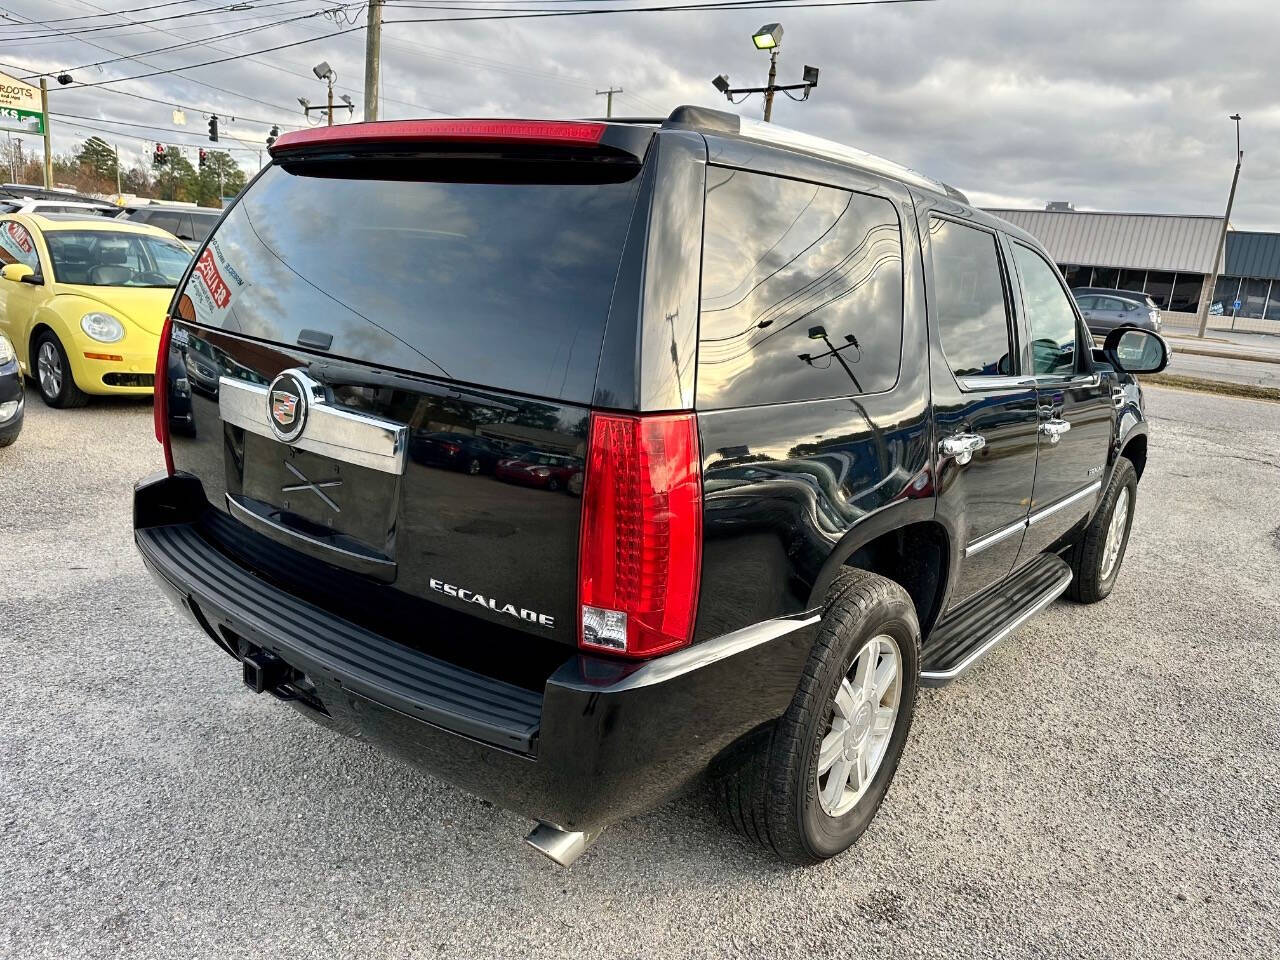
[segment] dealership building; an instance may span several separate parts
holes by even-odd
[[[1205,290],[1207,276],[1211,275],[1223,217],[1077,211],[1060,202],[1042,210],[996,209],[989,211],[1017,225],[1040,240],[1057,263],[1071,287],[1091,286],[1144,291],[1156,301],[1172,325],[1193,326],[1202,297],[1211,296],[1211,327],[1280,334],[1280,233],[1228,231],[1224,266],[1212,290]]]

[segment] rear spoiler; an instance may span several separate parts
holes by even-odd
[[[310,128],[286,133],[280,136],[268,150],[274,159],[305,153],[350,153],[438,146],[453,149],[460,147],[545,148],[583,154],[628,154],[637,160],[641,159],[654,132],[652,128],[595,121],[453,119],[447,120],[399,120],[356,123]]]

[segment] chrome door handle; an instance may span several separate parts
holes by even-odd
[[[946,456],[953,457],[958,465],[963,466],[970,462],[974,453],[986,447],[986,440],[982,435],[960,433],[943,439],[939,444],[940,452]]]
[[[1039,432],[1043,435],[1049,438],[1050,444],[1057,444],[1063,434],[1069,431],[1071,427],[1070,423],[1057,417],[1040,423]]]

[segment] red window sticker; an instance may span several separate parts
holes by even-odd
[[[231,293],[218,270],[210,248],[206,248],[197,263],[195,272],[203,281],[216,306],[221,309],[227,306],[231,298]]]

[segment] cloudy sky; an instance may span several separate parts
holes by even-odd
[[[1088,209],[1211,214],[1223,210],[1234,157],[1233,111],[1243,113],[1244,164],[1233,222],[1240,229],[1280,229],[1280,3],[1275,0],[960,0],[822,9],[776,6],[733,11],[641,13],[443,24],[394,21],[479,16],[484,9],[653,6],[662,0],[388,0],[384,17],[383,116],[584,116],[604,112],[596,88],[622,86],[615,113],[660,116],[681,102],[714,106],[760,117],[760,97],[731,108],[708,81],[722,71],[737,85],[762,84],[768,57],[752,48],[749,35],[764,21],[784,22],[779,81],[798,82],[804,63],[821,67],[821,83],[807,104],[778,98],[774,121],[890,157],[954,184],[986,205],[1041,206],[1046,200],[1067,200]],[[0,70],[21,76],[71,70],[77,85],[51,88],[56,153],[97,132],[139,161],[155,139],[206,147],[204,110],[235,118],[221,130],[251,143],[223,142],[251,170],[270,121],[286,129],[302,125],[297,97],[323,102],[324,88],[309,69],[324,58],[361,111],[364,39],[361,30],[278,51],[183,72],[77,90],[87,84],[249,52],[334,32],[365,20],[361,3],[325,17],[338,4],[312,0],[247,0],[194,0],[108,18],[103,12],[133,10],[162,0],[0,0]],[[317,15],[239,36],[98,66],[85,65],[308,14]],[[174,126],[170,107],[137,96],[187,105],[187,127]],[[16,24],[59,19],[43,29]]]

